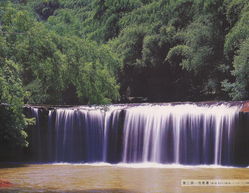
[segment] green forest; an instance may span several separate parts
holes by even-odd
[[[245,100],[249,98],[249,4],[248,0],[11,0],[0,0],[0,115],[0,144],[27,146],[25,126],[33,121],[23,116],[23,104],[51,104],[55,105],[100,104],[131,102],[130,98],[139,98],[143,101],[150,102],[225,100]]]

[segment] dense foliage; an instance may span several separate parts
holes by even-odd
[[[196,101],[203,100],[244,100],[249,98],[249,0],[93,0],[5,0],[0,3],[0,94],[1,103],[5,103],[4,108],[0,113],[10,117],[0,129],[1,137],[8,127],[9,132],[23,131],[24,119],[20,110],[23,103],[70,104],[103,104],[120,101],[126,101],[132,97],[141,97],[153,102],[188,100]],[[21,135],[25,137],[23,132],[17,132],[15,136]]]
[[[248,38],[249,4],[247,0],[178,0],[174,1],[168,0],[93,0],[42,0],[28,1],[22,5],[27,7],[37,15],[36,19],[43,22],[49,30],[64,36],[76,36],[82,39],[96,42],[100,46],[106,45],[117,55],[121,62],[118,78],[120,85],[120,94],[125,98],[131,96],[148,98],[149,101],[205,100],[232,99],[237,100],[249,98],[248,87],[248,51],[247,47]]]
[[[19,75],[20,67],[10,59],[3,58],[8,54],[6,51],[6,43],[7,45],[6,39],[2,38],[0,40],[1,47],[0,58],[0,100],[2,104],[0,106],[0,146],[4,146],[10,144],[14,146],[17,145],[25,146],[28,144],[25,140],[27,136],[24,130],[25,122],[24,118],[22,114],[22,109],[24,93],[22,86],[22,82],[18,76]]]

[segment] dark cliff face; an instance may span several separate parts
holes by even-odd
[[[234,134],[235,138],[234,145],[234,153],[235,151],[234,161],[235,165],[244,166],[248,166],[249,164],[249,112],[240,112],[239,115],[235,133]]]
[[[249,121],[249,102],[247,101],[244,102],[239,114],[239,119],[237,125],[237,129],[234,135],[235,135],[235,153],[235,158],[234,163],[237,165],[244,166],[248,166],[249,164]]]
[[[0,147],[0,162],[23,162],[29,161],[34,162],[43,161],[47,163],[48,159],[47,157],[42,155],[42,151],[44,152],[46,147],[47,150],[47,145],[49,129],[48,124],[48,109],[44,107],[39,107],[41,108],[37,109],[37,113],[34,113],[34,109],[30,107],[24,107],[23,110],[23,114],[28,118],[34,118],[36,119],[36,123],[37,124],[28,126],[25,130],[27,132],[28,136],[27,140],[29,144],[28,147],[12,146],[8,144],[1,144]],[[48,153],[43,153],[44,155]]]
[[[25,153],[27,157],[24,157],[30,161],[36,161],[41,162],[45,161],[45,162],[49,161],[48,156],[48,150],[50,153],[50,149],[48,147],[49,137],[47,136],[52,136],[52,134],[50,134],[51,128],[49,127],[48,118],[49,110],[45,106],[40,108],[24,107],[26,116],[30,118],[32,117],[36,119],[36,124],[28,127],[27,129],[28,135],[28,139],[29,145],[27,149],[25,149]]]

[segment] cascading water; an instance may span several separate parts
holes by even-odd
[[[124,143],[123,162],[135,162],[139,161],[146,162],[172,163],[183,164],[221,164],[222,160],[225,159],[229,162],[232,147],[231,138],[229,139],[232,130],[234,130],[234,124],[238,111],[238,107],[230,107],[223,105],[207,107],[203,107],[194,105],[178,105],[174,106],[142,106],[128,109],[124,129]]]
[[[112,105],[104,107],[90,107],[60,108],[49,110],[47,117],[47,127],[44,133],[39,129],[39,137],[46,139],[46,150],[42,150],[43,161],[64,162],[100,162],[117,163],[121,162],[128,163],[153,162],[166,164],[170,164],[174,163],[178,164],[197,165],[201,164],[232,165],[236,162],[236,152],[241,146],[236,138],[239,125],[239,111],[242,105],[232,105],[226,103],[222,104],[203,105],[191,104],[160,104],[120,105]],[[38,110],[32,106],[32,112],[39,121]],[[42,142],[37,135],[32,135],[37,138],[31,143]],[[41,152],[41,145],[36,145],[37,152]]]
[[[35,116],[36,122],[35,129],[32,129],[32,132],[31,136],[32,134],[31,143],[33,144],[34,148],[36,151],[37,157],[39,161],[41,158],[42,145],[41,144],[41,135],[40,124],[39,109],[37,108],[31,108],[31,111],[34,118]]]

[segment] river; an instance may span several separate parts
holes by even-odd
[[[249,179],[249,168],[215,168],[211,166],[206,167],[176,166],[145,164],[121,164],[117,165],[101,164],[15,164],[0,164],[0,178],[13,183],[13,186],[8,188],[0,188],[0,193],[24,193],[43,192],[47,193],[62,192],[77,193],[75,192],[86,193],[160,193],[164,192],[171,193],[194,193],[215,192],[219,193],[226,192],[249,192],[249,186],[182,186],[181,183],[182,180],[198,179],[207,180],[215,179],[219,180],[230,179]]]

